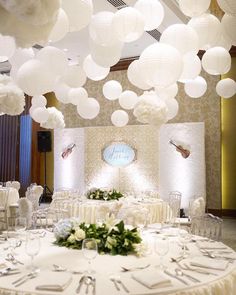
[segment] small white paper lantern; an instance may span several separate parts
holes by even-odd
[[[120,83],[118,81],[114,80],[111,80],[107,82],[103,85],[103,95],[109,100],[116,100],[121,95],[122,91],[122,87]]]
[[[94,81],[98,81],[103,79],[109,74],[110,68],[108,67],[106,68],[102,67],[95,63],[96,62],[92,59],[91,55],[88,55],[84,60],[83,64],[83,68],[88,78]]]
[[[189,81],[185,83],[184,88],[187,95],[193,98],[198,98],[204,95],[207,89],[207,85],[206,81],[203,77],[199,76],[193,80],[189,80]]]
[[[235,95],[236,93],[236,83],[233,79],[227,78],[219,81],[216,86],[216,91],[218,95],[224,98],[229,98]]]
[[[63,83],[58,83],[60,84],[57,84],[54,90],[56,98],[61,102],[65,104],[69,103],[70,102],[69,99],[69,92],[71,89],[69,86]]]
[[[31,103],[33,107],[45,107],[47,104],[47,100],[43,95],[39,95],[37,96],[33,96],[31,100]]]
[[[86,78],[87,80],[86,74],[81,66],[77,65],[69,65],[65,74],[65,75],[62,76],[61,81],[69,86],[74,88],[81,87],[86,83]]]
[[[100,106],[97,100],[94,98],[89,97],[89,98],[82,102],[77,106],[77,111],[80,116],[85,119],[93,119],[98,115],[100,110]]]
[[[199,38],[199,48],[202,49],[206,50],[213,46],[211,44],[215,44],[221,33],[221,25],[219,19],[213,15],[208,13],[205,13],[200,16],[192,18],[189,22],[188,25],[192,27],[197,33]]]
[[[44,107],[37,107],[32,110],[32,117],[34,120],[35,121],[39,123],[43,123],[47,121],[49,117],[49,113],[47,109]]]
[[[140,71],[141,71],[146,83],[153,87],[166,87],[176,82],[179,78],[182,72],[183,67],[183,63],[182,56],[177,49],[167,44],[161,43],[154,43],[146,48],[142,53],[140,57],[139,64]]]
[[[143,90],[147,90],[151,88],[151,86],[146,83],[145,82],[141,72],[139,68],[139,60],[134,60],[129,66],[127,72],[127,76],[130,83],[139,88]]]
[[[69,100],[69,102],[75,105],[79,105],[79,103],[84,101],[87,100],[88,96],[87,90],[82,87],[78,87],[80,88],[74,88],[70,89],[68,94]]]
[[[162,22],[164,18],[164,9],[161,3],[157,0],[139,0],[135,3],[134,8],[136,9],[142,14],[145,20],[145,25],[144,27],[145,31],[149,31],[158,28],[159,26]]]
[[[178,81],[184,83],[188,81],[189,80],[195,79],[200,73],[201,71],[201,62],[200,58],[196,55],[188,55],[188,54],[183,57],[183,61],[184,65],[182,73]]]
[[[160,42],[168,44],[174,47],[179,50],[179,52],[183,55],[189,53],[193,54],[197,54],[199,50],[199,39],[198,35],[195,30],[191,27],[187,25],[183,24],[173,24],[175,25],[171,25],[164,30],[160,38]]]
[[[182,12],[186,15],[192,17],[200,16],[202,14],[207,11],[210,5],[211,0],[179,0],[179,7]]]
[[[37,53],[36,58],[45,64],[56,76],[64,74],[64,73],[66,70],[68,65],[67,58],[64,52],[61,50],[55,47],[51,46],[46,46]]]
[[[208,49],[204,54],[202,58],[202,66],[206,72],[212,75],[216,75],[223,74],[227,73],[230,70],[231,66],[231,57],[229,53],[225,48],[221,47],[215,47]]]
[[[11,57],[12,57],[15,51],[16,47],[15,40],[10,36],[4,36],[0,35],[0,62],[2,62],[6,61]]]
[[[224,14],[223,19],[222,17],[221,24],[222,24],[224,33],[227,34],[228,38],[232,41],[232,44],[236,46],[236,35],[235,31],[236,25],[236,14],[235,16],[227,15],[229,14]]]
[[[60,7],[58,14],[57,20],[51,31],[49,36],[49,40],[53,42],[56,42],[60,40],[65,37],[69,30],[69,20],[67,15],[63,9],[61,8]]]
[[[18,68],[27,61],[34,58],[35,55],[33,49],[31,48],[17,48],[14,53],[12,57],[8,59],[10,60],[9,61],[13,67]]]
[[[123,127],[127,124],[129,120],[129,116],[128,116],[127,112],[126,112],[122,110],[117,110],[113,112],[111,116],[111,121],[114,126],[119,127]]]
[[[55,85],[55,77],[45,64],[40,61],[35,59],[31,59],[22,65],[19,69],[17,75],[17,83],[22,90],[27,94],[31,96],[44,94],[53,90]]]
[[[131,7],[126,7],[117,11],[113,17],[112,26],[114,33],[120,41],[125,42],[131,42],[136,40],[140,38],[144,31],[144,27],[145,23],[144,18],[141,13],[137,10]]]
[[[123,92],[122,93],[119,98],[119,103],[121,107],[128,110],[133,109],[136,104],[138,101],[138,97],[136,93],[133,91],[127,90]]]
[[[173,98],[169,98],[165,100],[166,105],[168,110],[167,112],[167,116],[168,120],[170,120],[174,118],[178,113],[179,108],[179,104],[177,100]]]
[[[158,97],[164,100],[167,99],[171,99],[175,97],[177,95],[178,91],[178,87],[177,83],[175,83],[167,87],[157,87],[156,86],[155,91]]]
[[[235,0],[217,0],[218,3],[221,9],[226,13],[230,15],[234,15],[235,17],[236,13],[236,4]]]
[[[91,19],[93,11],[93,4],[92,0],[62,0],[62,2],[61,6],[64,10],[68,17],[69,21],[69,31],[73,32],[74,31],[79,31],[88,25]]]

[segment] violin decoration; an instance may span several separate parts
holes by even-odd
[[[65,159],[72,153],[74,147],[75,149],[76,145],[73,143],[69,145],[68,145],[62,153],[61,156],[64,160]]]
[[[177,150],[180,154],[181,152],[182,157],[186,159],[187,158],[190,156],[190,151],[188,149],[184,149],[181,145],[178,145],[171,140],[170,139],[169,143],[174,146],[176,147],[176,152]]]

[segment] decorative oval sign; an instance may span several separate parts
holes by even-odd
[[[116,167],[123,167],[127,166],[132,163],[135,159],[136,154],[134,149],[129,145],[125,143],[118,142],[108,145],[102,152],[103,160],[110,165]]]

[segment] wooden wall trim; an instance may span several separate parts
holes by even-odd
[[[231,217],[236,218],[236,209],[208,209],[207,212],[220,217]]]

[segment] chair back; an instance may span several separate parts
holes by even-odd
[[[26,191],[26,198],[32,202],[33,210],[33,211],[37,211],[35,210],[39,209],[39,200],[43,192],[43,187],[38,185],[35,185],[33,186],[29,189]]]
[[[205,212],[206,203],[203,197],[193,197],[189,202],[188,215],[190,219],[194,217],[195,216],[202,216],[206,213]]]
[[[169,202],[168,200],[170,210],[170,214],[169,219],[175,219],[180,217],[180,212],[181,202],[182,194],[178,191],[171,191],[169,194]]]
[[[17,189],[18,192],[20,188],[20,182],[16,181],[7,181],[6,183],[6,187],[11,187]]]

